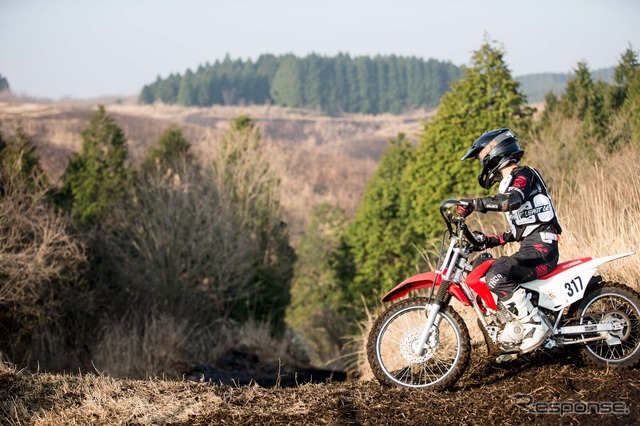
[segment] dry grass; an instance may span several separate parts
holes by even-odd
[[[93,364],[98,371],[104,372],[114,377],[146,378],[161,374],[172,376],[179,375],[185,368],[185,358],[190,355],[188,351],[189,341],[195,338],[195,332],[186,319],[178,319],[166,316],[152,316],[148,318],[133,320],[128,316],[118,321],[110,321],[104,330],[102,338],[94,352]]]
[[[253,424],[287,425],[292,424],[381,424],[521,424],[594,424],[603,425],[636,424],[640,419],[640,370],[620,371],[590,368],[568,352],[533,356],[519,360],[505,368],[498,368],[477,357],[473,359],[469,370],[452,392],[437,393],[395,388],[385,388],[373,381],[350,382],[327,385],[305,385],[294,388],[231,387],[153,378],[145,380],[120,380],[101,375],[89,374],[62,375],[54,374],[31,374],[5,366],[0,368],[0,423],[8,425],[109,424]],[[529,394],[538,402],[585,401],[609,402],[617,401],[630,411],[625,415],[533,414],[517,405],[516,394]]]
[[[244,353],[256,356],[261,366],[270,367],[281,365],[285,371],[306,366],[308,362],[308,355],[289,333],[274,338],[270,323],[250,320],[240,325],[226,324],[221,323],[216,326],[195,324],[183,318],[176,318],[160,314],[153,314],[146,317],[131,315],[121,319],[108,322],[103,328],[100,341],[95,349],[91,364],[95,371],[113,378],[133,378],[142,379],[160,376],[171,378],[180,378],[196,364],[218,365],[231,350],[239,350]]]
[[[593,165],[578,171],[576,184],[563,188],[558,199],[558,209],[564,230],[560,248],[562,257],[568,259],[590,256],[597,257],[640,250],[640,154],[636,149],[628,148],[611,156],[603,166]],[[640,257],[636,255],[622,260],[603,265],[602,270],[607,279],[626,283],[640,291]]]

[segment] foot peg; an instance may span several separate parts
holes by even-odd
[[[514,360],[518,357],[518,353],[506,353],[508,354],[503,354],[499,356],[495,359],[495,362],[499,364],[506,363]]]

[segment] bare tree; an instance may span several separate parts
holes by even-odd
[[[209,174],[204,172],[195,164],[186,159],[175,163],[175,168],[164,172],[160,169],[148,175],[138,183],[130,203],[113,212],[115,231],[109,244],[110,250],[118,255],[120,268],[126,282],[131,286],[126,290],[143,299],[146,306],[163,305],[163,310],[174,315],[195,317],[207,311],[206,318],[228,318],[233,301],[248,297],[252,290],[249,285],[254,272],[252,266],[257,250],[249,232],[240,226],[239,221],[221,201],[214,181]]]
[[[49,188],[42,183],[45,176],[34,176],[27,180],[20,176],[18,168],[5,165],[2,171],[0,203],[0,304],[11,303],[31,303],[37,300],[43,289],[53,280],[62,278],[66,274],[76,272],[86,260],[83,246],[69,234],[69,219],[57,213],[46,201]]]

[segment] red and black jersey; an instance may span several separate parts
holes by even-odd
[[[479,199],[476,209],[481,212],[494,211],[504,212],[512,228],[502,235],[502,242],[519,241],[534,232],[548,232],[556,234],[561,234],[561,227],[543,179],[534,168],[526,166],[516,168],[500,182],[499,195]]]

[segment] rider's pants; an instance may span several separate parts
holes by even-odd
[[[501,301],[509,297],[521,283],[534,280],[551,272],[557,264],[559,256],[558,241],[547,239],[545,233],[534,232],[522,240],[519,251],[512,255],[498,258],[488,271],[486,277],[486,281],[492,292],[496,294]]]

